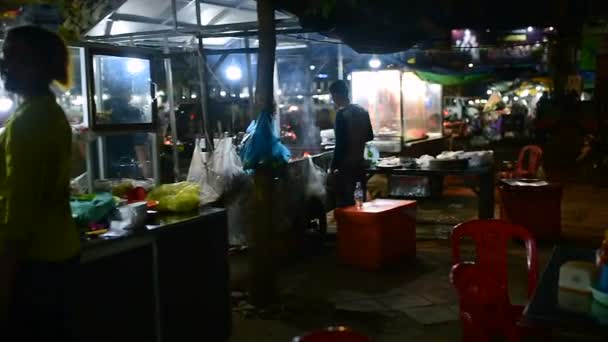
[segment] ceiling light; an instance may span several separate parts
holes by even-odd
[[[13,106],[13,100],[7,97],[0,97],[0,112],[5,113],[9,111]]]
[[[135,58],[129,58],[127,61],[126,65],[127,71],[128,72],[132,74],[136,74],[141,72],[145,69],[145,65],[143,61],[143,60]]]
[[[382,63],[378,57],[374,56],[369,61],[369,66],[374,69],[377,69],[381,67]]]
[[[225,72],[227,78],[232,81],[237,81],[241,79],[242,77],[242,73],[241,69],[237,66],[236,65],[232,65],[228,67]]]

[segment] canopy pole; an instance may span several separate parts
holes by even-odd
[[[201,35],[197,33],[198,47],[198,55],[197,62],[199,78],[201,113],[201,120],[199,124],[199,129],[203,135],[206,142],[207,149],[210,151],[214,151],[213,140],[209,137],[208,122],[208,101],[207,78],[207,64],[206,55],[204,49],[203,39]],[[195,0],[195,6],[197,26],[201,27],[201,6],[199,1]]]
[[[173,21],[174,30],[176,31],[178,30],[178,26],[177,7],[176,0],[171,0],[171,5]],[[198,4],[198,0],[195,0],[197,4]],[[200,16],[198,17],[200,18]],[[200,21],[200,19],[198,20]]]
[[[165,51],[164,65],[166,77],[167,98],[169,109],[169,118],[172,140],[172,151],[173,165],[174,181],[177,182],[179,177],[179,162],[177,142],[178,142],[178,136],[175,112],[175,110],[173,80],[172,69],[172,64],[168,42],[168,37],[165,40],[165,46],[164,53]]]
[[[343,80],[344,78],[344,70],[343,57],[342,44],[339,44],[338,47],[338,78],[339,80]]]
[[[247,84],[249,92],[249,113],[248,118],[250,121],[254,119],[256,114],[254,111],[254,106],[255,98],[253,82],[252,64],[250,50],[250,46],[249,37],[244,37],[244,45],[246,52],[247,50],[246,57],[247,79]]]

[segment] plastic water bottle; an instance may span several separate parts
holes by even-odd
[[[357,182],[356,185],[354,193],[354,200],[357,208],[361,209],[363,207],[364,197],[363,189],[361,183],[362,182]]]

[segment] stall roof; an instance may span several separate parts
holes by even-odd
[[[105,17],[84,35],[86,40],[152,45],[164,45],[167,37],[170,44],[175,46],[186,47],[193,42],[193,35],[202,35],[206,46],[213,48],[224,48],[232,46],[238,36],[253,35],[257,32],[257,21],[256,2],[252,0],[208,0],[200,1],[200,26],[197,25],[196,10],[196,0],[175,0],[175,11],[177,19],[177,24],[174,20],[174,8],[171,0],[128,0]],[[275,16],[277,23],[277,32],[303,32],[298,20],[292,15],[283,11],[276,11]],[[291,42],[284,42],[287,47]]]

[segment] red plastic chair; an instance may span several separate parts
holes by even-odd
[[[535,145],[527,145],[521,149],[518,158],[516,165],[514,170],[500,172],[500,179],[521,178],[536,178],[537,172],[541,165],[543,151],[539,146]],[[523,163],[527,161],[526,165]]]
[[[535,178],[538,170],[540,166],[543,152],[539,146],[535,145],[529,145],[522,148],[519,155],[518,160],[514,174],[514,178]],[[527,154],[527,164],[528,165],[524,166],[524,162]]]
[[[312,332],[302,336],[296,337],[291,342],[371,342],[371,338],[353,331],[347,327],[331,327],[324,330]]]
[[[531,234],[521,226],[497,220],[476,220],[461,224],[454,229],[452,236],[453,267],[450,276],[451,282],[458,292],[460,308],[460,316],[463,326],[463,341],[488,341],[495,335],[507,337],[509,341],[519,341],[524,331],[518,326],[524,307],[512,305],[510,301],[508,291],[507,258],[507,242],[513,239],[520,239],[524,241],[527,252],[528,286],[528,298],[532,295],[537,285],[537,271],[538,265],[536,245],[535,241]],[[461,259],[460,244],[462,237],[471,237],[476,247],[476,261],[464,263]]]

